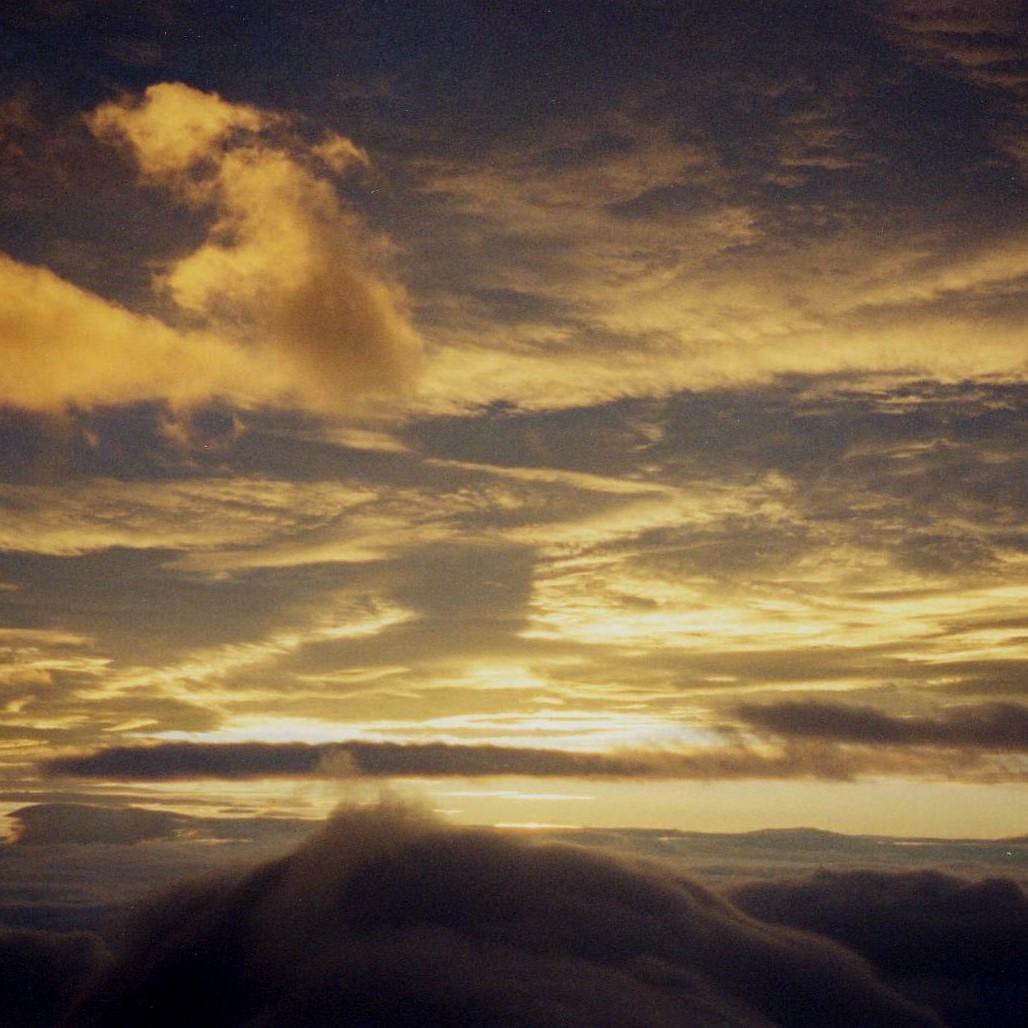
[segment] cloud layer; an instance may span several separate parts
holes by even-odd
[[[168,742],[146,745],[106,747],[47,759],[39,767],[45,775],[135,781],[328,777],[470,777],[521,776],[628,779],[683,779],[687,780],[816,778],[843,781],[870,774],[898,774],[944,778],[1024,781],[1028,771],[1018,767],[991,767],[974,753],[919,754],[899,749],[883,753],[871,747],[836,747],[815,743],[790,744],[772,749],[725,743],[684,748],[629,749],[601,752],[433,742],[386,742],[350,741],[337,743],[212,743]]]
[[[109,954],[100,937],[90,932],[49,932],[0,926],[0,978],[2,982],[3,1022],[9,1028],[50,1028],[61,1023],[68,1008],[109,959]]]
[[[998,1028],[1023,1024],[1028,1014],[1028,995],[1023,974],[1028,958],[1028,896],[1012,881],[996,878],[973,882],[940,871],[922,870],[899,874],[857,870],[844,872],[822,871],[806,879],[757,883],[736,888],[729,894],[742,908],[760,919],[826,935],[859,952],[905,993],[940,1010],[948,1024],[956,1026],[987,1024]]]
[[[69,1021],[76,1026],[124,1025],[142,1018],[153,1024],[400,1025],[442,1024],[548,1026],[611,1024],[620,1028],[692,1025],[748,1028],[787,1025],[933,1026],[941,1023],[883,986],[862,960],[823,939],[760,925],[698,885],[661,866],[623,860],[573,847],[524,843],[483,831],[449,829],[404,810],[381,808],[340,814],[292,855],[235,877],[181,884],[144,910],[109,971]]]
[[[983,750],[1028,752],[1028,707],[1014,703],[959,704],[946,708],[933,717],[892,716],[870,707],[804,700],[778,703],[740,705],[736,711],[744,721],[757,728],[785,736],[879,745],[960,747]]]
[[[48,834],[34,845],[0,848],[6,874],[0,913],[0,980],[5,985],[4,1024],[14,1028],[53,1028],[74,1003],[70,1024],[122,1024],[143,1018],[194,1023],[547,1025],[584,1023],[749,1026],[943,1024],[956,1028],[1021,1026],[1028,1008],[1021,972],[1028,954],[1028,898],[1012,876],[1024,868],[1020,844],[846,836],[803,829],[725,835],[625,830],[505,834],[447,827],[416,811],[390,804],[346,810],[310,836],[311,823],[263,817],[178,817],[179,836],[133,837],[146,815],[154,827],[159,812],[131,808],[77,807],[50,802],[16,812]],[[913,1019],[896,994],[942,1017]],[[720,900],[686,874],[715,885]]]

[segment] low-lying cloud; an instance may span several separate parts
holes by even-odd
[[[1022,1026],[1028,1018],[1028,992],[1023,975],[1028,962],[1028,898],[1017,884],[1007,879],[995,878],[974,882],[936,870],[921,870],[898,874],[867,870],[821,871],[804,879],[747,884],[734,889],[729,896],[747,912],[764,920],[829,936],[864,956],[900,990],[941,1011],[949,1025]]]
[[[118,894],[122,911],[107,905],[105,919],[37,918],[35,928],[0,926],[0,986],[4,1025],[15,1028],[151,1025],[345,1025],[634,1026],[933,1026],[1011,1028],[1024,1024],[1028,1002],[1022,979],[1028,952],[1028,897],[1008,876],[973,880],[935,869],[853,869],[854,861],[881,859],[883,838],[817,837],[818,856],[848,865],[794,878],[752,834],[734,838],[747,854],[726,882],[719,869],[744,851],[709,848],[729,838],[683,834],[672,850],[658,846],[658,860],[630,854],[639,843],[606,833],[553,838],[447,826],[417,809],[387,803],[343,811],[300,842],[298,822],[257,850],[156,840],[125,846],[107,832],[102,844],[0,848],[9,866],[44,868],[32,881],[61,883],[58,891],[38,889],[57,903],[84,886],[95,901]],[[31,807],[60,842],[61,803]],[[717,852],[719,896],[684,874],[701,874]],[[932,850],[904,850],[904,864],[922,852],[933,863],[962,844],[941,842]],[[236,821],[183,819],[214,839]],[[185,878],[142,900],[139,886],[184,874],[204,876]],[[811,832],[787,832],[775,834],[774,851],[795,835],[806,854]],[[141,810],[110,812],[131,828]],[[243,818],[240,839],[258,827]]]
[[[100,937],[90,932],[50,932],[0,926],[0,1018],[7,1028],[50,1028],[61,1023],[65,1011],[105,965],[110,955]]]
[[[221,879],[182,883],[142,910],[110,968],[67,1021],[71,1026],[174,1025],[365,1025],[574,1026],[767,1028],[772,1025],[939,1026],[939,1019],[887,988],[862,959],[823,938],[761,924],[664,865],[611,857],[574,846],[532,843],[485,830],[450,828],[409,810],[388,807],[342,812],[291,855]]]

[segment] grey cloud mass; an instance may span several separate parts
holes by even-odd
[[[864,955],[895,987],[942,1012],[947,1024],[955,1026],[989,1025],[1001,1028],[1020,1026],[1028,1015],[1028,994],[1024,974],[1028,961],[1028,898],[1016,883],[999,877],[975,882],[936,870],[919,870],[900,874],[857,869],[853,871],[822,871],[805,879],[756,883],[729,890],[733,901],[760,919],[826,935]]]
[[[134,781],[287,778],[402,778],[522,776],[615,779],[674,779],[707,781],[722,779],[822,779],[840,781],[881,773],[988,781],[1023,781],[1028,774],[1024,767],[989,764],[974,752],[934,755],[907,752],[900,748],[882,753],[872,747],[834,747],[821,742],[788,744],[774,753],[732,742],[692,748],[636,749],[596,752],[477,744],[371,742],[359,740],[335,743],[201,743],[173,742],[105,748],[50,758],[39,765],[44,775]]]
[[[0,1017],[6,1028],[52,1028],[61,1023],[68,1007],[106,965],[110,955],[101,938],[90,932],[50,932],[0,926]]]
[[[1024,892],[1025,840],[961,841],[850,836],[804,829],[715,834],[658,830],[553,830],[519,835],[450,827],[396,803],[345,811],[328,825],[261,817],[178,817],[179,836],[132,840],[130,831],[152,810],[94,806],[75,811],[81,825],[94,812],[97,832],[61,838],[67,806],[52,802],[18,810],[17,819],[53,829],[33,845],[0,846],[0,978],[5,1026],[43,1028],[68,1024],[187,1019],[190,1023],[518,1025],[600,1023],[787,1025],[904,1023],[910,1011],[868,1004],[868,970],[827,940],[859,954],[894,992],[935,1013],[951,1028],[1021,1025],[1027,1001],[1020,975],[1028,945],[1028,908]],[[840,991],[836,999],[813,996],[815,987]],[[803,931],[802,936],[767,927],[774,923]]]
[[[1028,707],[1017,703],[959,704],[944,708],[933,716],[893,716],[867,706],[804,700],[779,703],[743,704],[737,708],[738,715],[754,728],[789,737],[811,738],[876,745],[946,746],[998,751],[1028,751]]]
[[[825,939],[759,924],[696,884],[657,864],[617,859],[575,847],[522,843],[495,833],[447,828],[403,809],[381,808],[340,814],[292,855],[219,880],[182,883],[143,909],[103,979],[84,997],[67,1022],[73,1026],[155,1025],[361,1025],[590,1026],[602,1023],[623,1028],[818,1026],[940,1026],[938,1018],[884,986],[865,962]]]
[[[15,822],[13,844],[30,846],[63,843],[102,842],[116,844],[129,844],[151,839],[171,838],[187,824],[187,819],[167,812],[129,808],[108,808],[82,803],[49,803],[29,805],[12,811],[7,815]]]

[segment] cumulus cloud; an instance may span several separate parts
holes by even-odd
[[[238,875],[181,884],[142,911],[110,969],[68,1020],[80,1027],[138,1023],[213,1025],[555,1025],[680,1026],[861,1025],[928,1026],[942,1023],[885,987],[862,960],[827,940],[758,923],[666,866],[618,859],[575,847],[518,841],[490,831],[448,828],[407,810],[387,807],[341,813],[291,855]]]
[[[871,707],[818,701],[801,700],[776,703],[739,705],[737,714],[754,727],[780,735],[876,745],[952,746],[995,751],[1028,751],[1028,708],[1021,704],[1000,702],[956,705],[944,708],[937,715],[925,717],[889,715]]]
[[[292,402],[321,411],[350,410],[397,397],[411,385],[420,346],[407,314],[403,290],[387,270],[386,244],[368,234],[358,217],[342,203],[324,169],[340,172],[367,159],[358,147],[334,133],[310,146],[289,130],[287,119],[174,82],[151,85],[141,97],[126,97],[101,105],[87,120],[96,137],[122,147],[137,165],[142,183],[168,190],[176,200],[213,216],[205,242],[170,265],[154,283],[177,307],[181,317],[175,325],[124,308],[75,286],[43,268],[30,267],[6,257],[0,258],[0,285],[8,298],[0,323],[11,358],[0,380],[0,401],[38,409],[161,398],[180,403],[199,402],[220,394],[240,403]]]
[[[1015,882],[998,877],[975,882],[933,869],[898,873],[864,870],[848,871],[821,871],[805,879],[752,883],[735,888],[729,896],[746,911],[764,920],[826,935],[861,953],[903,992],[939,1010],[951,1025],[1021,1026],[1028,1017],[1028,990],[1024,986],[1024,969],[1028,964],[1028,898]]]
[[[88,119],[91,129],[100,137],[111,136],[122,137],[132,149],[142,175],[158,179],[167,178],[189,195],[203,195],[211,186],[203,179],[192,181],[179,178],[199,161],[216,156],[216,150],[232,132],[259,132],[271,119],[253,106],[229,103],[216,94],[207,94],[180,83],[161,83],[149,87],[140,102],[127,98],[102,105]]]

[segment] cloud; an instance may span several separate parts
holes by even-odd
[[[0,979],[2,983],[3,1023],[7,1028],[51,1028],[58,1023],[72,1000],[104,966],[110,955],[100,937],[88,932],[49,932],[0,926]]]
[[[937,755],[807,743],[772,749],[751,748],[733,743],[688,748],[628,749],[601,752],[442,742],[387,742],[351,741],[321,744],[244,742],[238,743],[166,742],[158,744],[108,747],[49,758],[39,766],[45,775],[124,780],[254,779],[272,777],[481,777],[518,775],[544,777],[701,780],[814,778],[843,781],[867,774],[897,774],[951,778],[989,776],[989,780],[1023,780],[1024,770],[990,766],[973,754],[958,757],[948,753]]]
[[[941,1023],[882,985],[863,961],[826,940],[759,924],[693,882],[660,865],[622,860],[570,846],[531,844],[488,831],[451,829],[404,809],[382,807],[343,812],[289,856],[219,880],[182,883],[142,910],[114,964],[70,1018],[71,1025],[178,1024],[430,1025],[435,1024],[562,1026],[609,1024],[623,1028],[691,1025],[763,1028],[773,1024],[929,1026]]]
[[[203,198],[212,187],[206,177],[193,181],[182,179],[183,174],[202,160],[217,159],[227,137],[233,133],[258,132],[267,126],[272,119],[252,106],[227,102],[216,94],[207,94],[180,83],[162,83],[148,87],[141,102],[129,98],[103,104],[87,119],[92,130],[98,137],[121,138],[130,146],[143,176],[157,180],[166,179],[188,197]]]
[[[1026,145],[1012,126],[1009,141],[993,139],[982,97],[965,83],[948,85],[965,99],[946,105],[922,69],[912,69],[906,46],[893,52],[867,37],[880,64],[851,44],[880,25],[850,10],[838,22],[799,18],[780,36],[754,4],[747,17],[709,45],[718,62],[739,60],[741,32],[769,51],[766,66],[711,75],[698,51],[659,102],[630,100],[569,123],[556,117],[453,157],[422,162],[417,168],[431,223],[424,255],[425,331],[434,340],[420,402],[431,411],[451,411],[501,400],[526,409],[565,408],[634,395],[662,396],[685,389],[751,388],[790,375],[836,375],[868,388],[879,374],[902,379],[1025,381],[1024,334],[1019,317],[1028,242],[1019,226],[997,222],[989,212],[1018,194],[987,200],[990,172],[981,171],[982,192],[969,193],[953,168],[982,170],[1009,162],[1005,150]],[[953,204],[946,220],[923,201],[925,183]],[[900,106],[893,90],[923,99]],[[806,63],[815,49],[834,58]]]
[[[275,842],[284,837],[292,844],[312,826],[309,820],[281,816],[267,817],[223,817],[190,815],[131,805],[113,805],[85,802],[91,797],[86,793],[80,802],[50,801],[36,802],[13,810],[5,816],[13,822],[7,845],[22,847],[103,844],[109,846],[131,847],[142,853],[137,859],[146,860],[149,851],[137,844],[174,841],[185,851],[196,839],[244,842]],[[45,859],[39,850],[36,857],[23,859]],[[193,846],[193,855],[203,854]]]
[[[248,405],[286,388],[283,378],[255,377],[254,358],[239,346],[208,331],[177,329],[151,316],[136,313],[70,283],[45,268],[26,265],[0,253],[0,289],[6,299],[0,311],[0,333],[4,340],[4,366],[0,373],[0,403],[45,411],[59,409],[66,404],[109,404],[161,397],[177,404],[229,393]]]
[[[933,716],[893,716],[867,706],[805,700],[778,703],[744,704],[735,709],[738,716],[755,728],[783,736],[860,743],[866,745],[959,747],[992,751],[1028,751],[1028,708],[1021,704],[1000,702],[949,706]]]
[[[661,756],[616,755],[485,745],[462,745],[442,743],[396,743],[355,741],[316,745],[300,743],[238,743],[234,744],[172,743],[99,749],[82,755],[53,758],[44,764],[47,774],[148,780],[213,777],[242,778],[282,775],[451,776],[518,775],[555,776],[599,775],[618,776],[646,776],[660,773]]]
[[[142,97],[126,97],[103,104],[87,118],[98,138],[122,146],[136,163],[142,183],[168,190],[177,201],[214,217],[203,244],[166,267],[154,284],[179,310],[175,323],[131,311],[41,269],[0,256],[0,287],[9,299],[0,318],[9,358],[0,381],[0,402],[44,410],[158,398],[185,405],[224,396],[240,404],[293,403],[320,411],[350,411],[393,400],[410,388],[421,346],[408,318],[403,290],[389,272],[386,242],[370,236],[355,213],[343,205],[325,172],[326,164],[337,172],[367,160],[358,148],[334,133],[310,146],[288,129],[288,119],[174,82],[150,85]]]
[[[750,914],[770,922],[827,935],[865,956],[892,984],[914,1000],[936,1007],[950,1025],[1021,1025],[1028,1014],[1028,995],[1023,978],[1028,955],[1028,898],[1015,882],[1000,877],[973,882],[938,870],[922,870],[903,873],[857,870],[853,871],[821,871],[805,879],[752,883],[731,889],[730,898]]]
[[[1020,92],[1028,83],[1024,46],[1027,32],[1021,5],[1015,0],[984,0],[972,5],[953,3],[948,0],[886,0],[881,5],[881,17],[899,43],[908,48],[916,57],[946,73],[966,79],[977,85]]]
[[[130,808],[109,808],[77,803],[44,803],[16,809],[7,816],[15,821],[13,843],[19,845],[42,845],[56,843],[109,843],[130,844],[150,839],[174,837],[186,822],[179,816],[159,811]]]
[[[366,486],[335,481],[297,482],[279,479],[212,476],[173,481],[127,481],[98,476],[59,485],[0,485],[0,504],[5,510],[0,546],[7,550],[66,556],[115,547],[173,549],[205,552],[233,546],[241,550],[240,561],[259,559],[253,552],[263,553],[277,544],[300,546],[305,537],[337,528],[337,550],[345,551],[359,519],[352,519],[353,511],[375,499],[377,494]],[[359,550],[361,539],[350,549]]]

